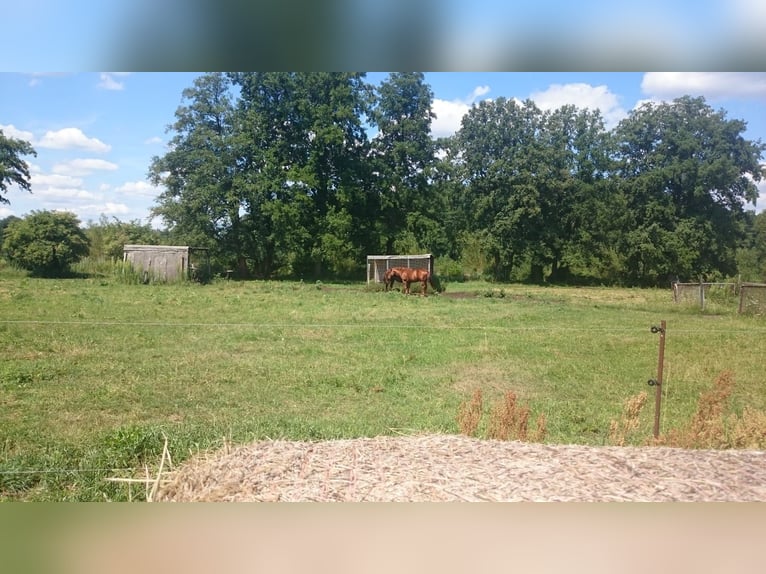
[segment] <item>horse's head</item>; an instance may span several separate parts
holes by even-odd
[[[445,288],[442,284],[439,279],[435,274],[431,274],[429,279],[431,285],[433,289],[439,293],[445,292]]]

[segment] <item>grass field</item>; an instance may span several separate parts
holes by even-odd
[[[547,422],[546,443],[608,444],[611,421],[621,416],[626,399],[646,390],[651,397],[628,444],[642,444],[651,438],[654,395],[646,381],[656,376],[659,338],[649,328],[667,320],[662,430],[680,426],[694,414],[699,397],[723,371],[731,371],[735,382],[730,408],[766,409],[765,319],[736,314],[736,301],[710,302],[704,313],[692,305],[674,305],[670,290],[540,287],[452,282],[446,293],[425,298],[372,289],[363,284],[219,281],[208,285],[125,285],[108,278],[47,280],[0,272],[0,500],[120,500],[141,496],[143,489],[105,481],[107,477],[144,477],[145,467],[155,471],[166,439],[175,465],[198,451],[265,438],[327,439],[402,433],[459,433],[458,411],[476,389],[482,390],[486,411],[509,390],[531,409],[531,420],[543,412]]]

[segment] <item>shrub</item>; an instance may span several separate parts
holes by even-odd
[[[70,266],[88,254],[89,242],[75,215],[67,212],[34,211],[24,219],[11,222],[5,230],[3,237],[3,250],[9,262],[36,275],[53,277],[67,274],[70,270]]]

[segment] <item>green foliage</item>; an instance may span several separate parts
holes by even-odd
[[[5,136],[0,129],[0,204],[6,204],[10,203],[5,194],[9,186],[14,184],[18,186],[23,190],[30,191],[30,180],[29,166],[21,157],[27,155],[37,156],[36,152],[29,142]]]
[[[378,176],[374,182],[380,203],[378,216],[381,226],[381,242],[386,253],[409,253],[411,249],[422,251],[418,246],[426,246],[427,251],[439,254],[445,250],[439,236],[438,213],[440,208],[437,190],[428,180],[434,164],[434,143],[430,134],[431,123],[435,116],[432,110],[433,94],[422,73],[394,73],[377,88],[377,104],[372,112],[372,118],[379,131],[373,143],[372,167]]]
[[[618,242],[619,251],[626,254],[627,281],[635,284],[659,285],[677,276],[686,279],[716,272],[732,276],[736,271],[736,248],[745,236],[746,219],[743,209],[744,203],[756,201],[757,193],[755,184],[762,176],[759,160],[766,147],[760,141],[752,142],[744,139],[745,123],[727,119],[724,111],[714,111],[701,99],[686,96],[669,103],[645,104],[620,123],[615,133],[619,146],[619,183],[629,214],[629,231]]]
[[[448,281],[462,281],[466,278],[460,263],[448,257],[435,258],[435,268],[439,270],[439,275]]]
[[[86,257],[71,266],[72,271],[80,276],[84,276],[95,278],[111,279],[119,283],[135,285],[145,283],[144,275],[141,271],[134,268],[130,261],[126,261],[122,259],[110,259],[102,258]]]
[[[746,238],[738,249],[736,254],[738,271],[743,281],[756,282],[766,282],[766,210],[750,217],[746,229]]]
[[[755,201],[764,143],[744,139],[745,124],[709,107],[702,98],[682,97],[672,102],[645,104],[609,132],[599,112],[567,105],[545,112],[532,102],[503,98],[479,102],[470,109],[454,137],[432,139],[433,94],[422,73],[392,73],[377,88],[367,84],[362,73],[206,73],[186,89],[172,125],[171,151],[152,160],[149,178],[164,189],[153,212],[168,225],[168,241],[209,248],[215,274],[233,269],[238,277],[356,277],[369,254],[428,252],[460,262],[464,275],[502,281],[567,284],[666,285],[670,279],[742,273],[752,278],[762,274],[764,263],[745,204]],[[93,252],[114,253],[112,237],[133,234],[150,243],[156,240],[137,224],[118,230],[93,229]],[[369,140],[368,127],[378,132]]]
[[[60,276],[69,272],[71,266],[87,254],[89,245],[88,238],[80,227],[78,218],[69,212],[34,211],[22,220],[12,221],[5,230],[3,242],[3,250],[7,258],[11,263],[40,276]]]
[[[148,224],[142,224],[138,220],[127,222],[120,221],[116,218],[110,220],[103,214],[97,223],[89,222],[85,232],[89,240],[90,247],[89,256],[95,259],[121,259],[123,255],[123,249],[126,244],[135,244],[158,245],[163,243],[163,233],[154,229]]]

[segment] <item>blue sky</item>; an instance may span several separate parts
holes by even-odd
[[[26,158],[31,167],[32,194],[12,187],[6,195],[12,204],[0,206],[0,217],[11,215],[24,216],[32,210],[67,210],[76,214],[82,222],[97,221],[102,214],[126,221],[149,222],[149,212],[159,191],[148,183],[146,176],[152,156],[163,154],[171,134],[166,132],[167,125],[173,122],[183,89],[191,86],[197,73],[0,73],[0,127],[5,135],[29,140],[39,155]],[[725,108],[729,118],[746,120],[748,127],[746,138],[766,140],[766,73],[666,73],[606,72],[526,73],[443,72],[425,74],[434,94],[434,112],[438,115],[431,128],[436,136],[453,134],[471,104],[487,98],[532,98],[541,108],[554,108],[567,104],[600,109],[610,128],[643,100],[666,100],[686,94],[704,96],[713,109]],[[766,184],[761,182],[758,212],[766,208]],[[376,83],[386,77],[385,73],[370,73],[367,80]]]

